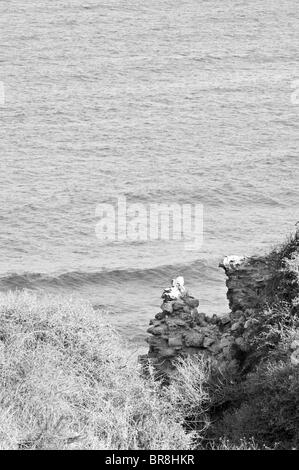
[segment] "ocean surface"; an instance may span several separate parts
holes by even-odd
[[[219,258],[228,254],[251,254],[265,252],[288,235],[298,218],[299,191],[298,186],[299,103],[295,87],[299,88],[299,5],[293,0],[162,0],[90,0],[52,0],[48,2],[33,0],[2,0],[0,6],[0,77],[5,89],[5,105],[0,106],[0,291],[25,288],[88,298],[96,308],[104,308],[115,327],[132,342],[143,343],[149,319],[159,310],[161,292],[176,275],[184,275],[187,287],[200,301],[200,311],[222,313],[228,310],[224,275],[218,267]],[[202,204],[204,212],[204,242],[198,249],[186,250],[184,241],[160,240],[114,242],[99,240],[95,234],[97,205],[113,201],[123,195],[129,203],[142,203],[145,207],[154,203]]]

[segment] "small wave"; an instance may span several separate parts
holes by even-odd
[[[66,289],[78,289],[82,286],[87,285],[104,285],[119,284],[131,282],[135,283],[142,282],[146,282],[160,286],[173,277],[179,274],[189,278],[197,278],[197,277],[209,279],[213,278],[213,274],[217,268],[209,265],[203,260],[197,260],[188,264],[165,265],[146,269],[126,269],[105,270],[94,272],[73,271],[57,275],[51,275],[43,273],[36,273],[28,272],[20,274],[12,273],[6,275],[0,278],[0,290],[5,291],[9,290],[30,289],[45,289],[49,288]]]

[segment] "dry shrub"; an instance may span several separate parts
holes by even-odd
[[[0,448],[5,449],[188,449],[191,445],[191,436],[186,433],[182,425],[183,417],[179,410],[175,408],[158,384],[142,378],[135,358],[101,314],[94,311],[89,303],[69,298],[40,297],[28,292],[0,294]]]

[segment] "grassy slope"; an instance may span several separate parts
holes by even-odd
[[[89,304],[69,299],[59,299],[52,297],[39,298],[31,293],[0,294],[0,449],[186,449],[190,447],[190,438],[181,427],[182,417],[169,400],[150,379],[146,381],[140,377],[138,366],[115,332],[109,327],[98,312],[94,312]]]
[[[241,380],[221,374],[200,357],[188,358],[178,364],[178,374],[169,387],[161,389],[159,384],[142,378],[136,360],[100,314],[94,311],[88,303],[50,297],[40,297],[27,293],[0,295],[0,449],[189,449],[193,447],[219,449],[299,448],[299,368],[291,365],[287,351],[299,328],[298,290],[299,280],[299,257],[294,238],[269,255],[275,279],[269,293],[269,309],[255,314],[260,324],[252,339],[255,348],[262,350],[263,359],[251,373]]]

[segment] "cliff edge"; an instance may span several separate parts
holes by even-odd
[[[288,355],[291,365],[299,366],[299,234],[298,232],[283,245],[264,256],[254,256],[247,258],[235,256],[225,257],[219,265],[226,273],[227,294],[230,310],[228,315],[211,316],[199,311],[199,301],[187,292],[182,276],[172,281],[172,287],[163,292],[161,310],[150,323],[148,333],[149,353],[142,361],[151,364],[156,371],[168,376],[175,371],[175,359],[195,354],[200,354],[210,358],[220,370],[225,370],[235,374],[246,374],[251,371],[270,354],[274,354],[283,336],[288,336],[288,341],[284,342],[284,350],[278,354]]]

